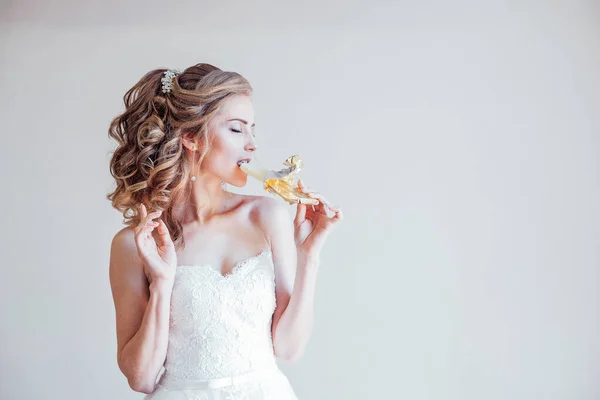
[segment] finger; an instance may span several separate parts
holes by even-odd
[[[143,228],[144,227],[147,220],[150,220],[159,216],[162,212],[162,210],[158,210],[148,214],[145,205],[141,202],[138,207],[139,211],[140,219],[139,225],[138,226]]]
[[[151,234],[154,228],[153,226],[145,226],[139,230],[136,236],[138,239],[141,238],[147,238],[151,237]]]
[[[152,220],[158,217],[162,214],[162,210],[157,210],[147,215],[147,219],[150,220]]]
[[[173,243],[169,233],[168,229],[163,221],[164,220],[159,220],[158,223],[158,229],[159,237],[161,242],[161,246],[173,246]]]
[[[152,225],[156,226],[158,224],[157,221],[153,220],[159,216],[148,214],[144,222],[145,227],[146,226],[148,225]]]
[[[158,226],[158,222],[149,220],[150,221],[147,221],[145,225],[144,225],[142,229],[145,230],[152,230]]]
[[[314,189],[306,187],[303,181],[299,179],[298,182],[298,187],[303,193],[307,194],[315,191]]]
[[[317,191],[315,189],[304,186],[302,188],[302,192],[307,194],[310,193],[317,193]]]
[[[338,208],[339,209],[335,210],[335,214],[332,219],[333,220],[336,222],[341,221],[343,219],[343,215],[342,210]]]
[[[147,219],[146,221],[145,213],[145,208],[143,208],[143,205],[138,205],[139,216],[140,218],[138,224],[133,228],[135,235],[138,235],[146,225]]]
[[[295,226],[299,225],[305,220],[306,216],[306,205],[298,202],[296,214],[294,221]]]
[[[298,181],[298,187],[302,188],[303,190],[307,190],[308,188],[306,186],[304,181],[300,179]]]
[[[326,203],[324,204],[330,205],[329,201],[320,193],[318,192],[307,192],[308,196],[312,198],[318,199],[321,203]]]
[[[327,214],[329,217],[331,212],[331,217],[329,218],[337,218],[335,217],[339,214],[337,213],[341,213],[341,209],[339,206],[335,206],[328,204],[327,205]]]
[[[140,218],[140,220],[143,220],[147,215],[147,211],[144,204],[142,203],[140,203],[138,207]]]
[[[148,217],[156,215],[160,215],[162,212],[162,210],[156,210],[148,214]]]
[[[319,204],[317,206],[321,214],[328,215],[327,212],[327,208],[331,207],[330,206],[330,203],[325,198],[323,195],[316,193],[318,194],[309,194],[309,197],[319,200]]]
[[[146,226],[148,222],[155,224],[156,224],[156,221],[153,221],[153,219],[159,217],[162,212],[162,210],[157,210],[159,211],[156,211],[146,215],[140,222],[139,226],[143,228],[144,227]],[[156,226],[158,225],[153,225]]]
[[[309,205],[317,205],[319,204],[319,200],[308,197],[309,198],[302,198],[302,197],[298,199],[302,204]]]

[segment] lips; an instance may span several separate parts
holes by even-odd
[[[243,163],[248,163],[253,159],[249,158],[245,158],[240,160],[237,162],[238,167],[239,166]]]

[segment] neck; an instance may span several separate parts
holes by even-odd
[[[213,178],[204,178],[198,177],[195,181],[190,183],[190,190],[189,199],[182,204],[180,217],[183,223],[197,222],[203,224],[207,223],[214,217],[225,213],[229,208],[231,197],[231,193],[224,190],[220,180]]]

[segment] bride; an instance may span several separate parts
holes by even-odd
[[[117,364],[133,390],[147,394],[144,399],[264,399],[293,400],[296,396],[286,377],[277,367],[275,356],[291,362],[301,356],[309,339],[313,322],[314,295],[321,250],[334,225],[343,218],[341,209],[298,182],[299,190],[319,200],[317,207],[298,204],[294,220],[289,216],[286,203],[278,198],[237,194],[227,191],[225,185],[244,186],[248,178],[239,165],[251,161],[256,148],[251,86],[243,77],[208,64],[196,64],[182,72],[162,69],[150,71],[124,95],[125,111],[112,121],[108,134],[118,142],[109,164],[117,188],[107,196],[114,207],[123,213],[126,226],[115,235],[111,244],[109,274],[116,314]]]

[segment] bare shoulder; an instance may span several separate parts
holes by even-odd
[[[137,246],[135,242],[135,235],[132,227],[125,227],[116,233],[113,238],[111,243],[110,258],[110,271],[111,277],[117,277],[121,278],[132,273],[139,275],[143,268],[143,263],[137,252]],[[124,269],[130,270],[125,272]]]
[[[125,227],[116,233],[113,238],[111,244],[111,253],[116,253],[116,255],[121,255],[124,253],[129,253],[133,250],[137,251],[135,241],[135,237],[133,228],[129,227]]]
[[[273,233],[273,230],[277,228],[280,224],[284,224],[291,221],[290,215],[288,209],[288,204],[278,199],[266,196],[254,196],[252,211],[257,222],[266,233]]]
[[[112,242],[113,244],[122,245],[131,244],[135,245],[134,238],[134,231],[132,227],[124,227],[124,228],[118,231],[114,236]]]

